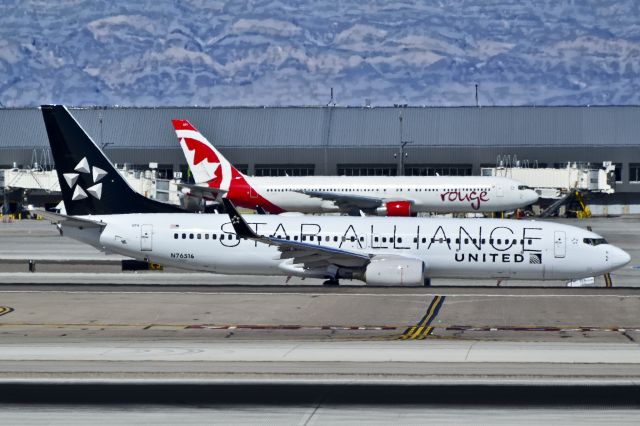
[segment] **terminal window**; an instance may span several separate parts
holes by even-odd
[[[640,183],[640,163],[631,163],[629,166],[629,182],[638,183]]]
[[[255,165],[255,176],[311,176],[315,174],[315,165],[311,164],[304,165]]]
[[[337,167],[337,174],[340,176],[397,176],[397,166],[392,164],[339,164]]]
[[[178,170],[181,174],[183,182],[189,182],[193,183],[192,175],[187,164],[181,164],[178,166]],[[248,164],[234,164],[234,167],[243,174],[247,174],[248,168]],[[170,176],[173,177],[173,171]]]
[[[622,163],[614,163],[615,169],[615,181],[618,182],[622,182],[622,170],[623,166]]]
[[[405,174],[408,176],[438,176],[436,175],[445,176],[472,176],[472,164],[424,164],[422,165],[409,165],[405,166]]]

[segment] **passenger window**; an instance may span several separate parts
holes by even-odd
[[[290,236],[286,235],[285,238],[287,241],[290,240]]]
[[[464,239],[464,244],[468,244],[469,243],[469,239],[467,238]]]
[[[176,233],[174,233],[174,239],[178,239],[178,234]]]
[[[199,232],[197,235],[197,239],[201,239],[201,235]]]
[[[385,243],[386,243],[386,237],[382,237],[382,242]]]
[[[294,237],[294,241],[298,241],[298,237],[296,234]]]
[[[190,233],[189,235],[189,239],[194,239],[194,234]]]
[[[209,239],[209,234],[204,234],[205,239],[209,240],[207,239]]]
[[[360,239],[361,242],[364,242],[364,237],[361,236]]]
[[[301,240],[304,241],[306,241],[306,237],[304,234],[302,237],[301,235]]]
[[[481,242],[481,244],[485,244],[485,239],[484,238],[480,240]]]
[[[379,241],[379,237],[376,236],[374,239],[375,242],[378,242]]]
[[[334,242],[337,242],[338,241],[338,237],[336,236],[334,236],[333,239]]]
[[[217,234],[212,234],[212,240],[216,240],[217,236]]]
[[[182,235],[182,239],[186,239],[186,235],[184,232]]]
[[[330,236],[326,236],[325,239],[326,242],[329,242],[330,240]]]
[[[502,243],[501,239],[497,239],[497,244],[501,244]]]
[[[350,239],[351,242],[354,242],[355,241],[355,237],[353,236],[351,236]]]
[[[456,238],[455,242],[456,244],[460,244],[460,239],[458,238]]]
[[[398,238],[397,241],[398,243],[402,243],[402,238]]]
[[[447,238],[446,241],[449,245],[451,243],[451,239],[449,238]]]
[[[390,238],[389,240],[391,244],[392,243],[394,242],[394,238]]]
[[[413,243],[417,243],[417,237],[414,237],[413,239]]]
[[[532,241],[530,238],[527,243],[529,244],[527,245],[532,245]]]
[[[422,243],[426,243],[426,239],[424,236],[422,239]]]

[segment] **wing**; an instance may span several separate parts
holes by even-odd
[[[208,200],[217,200],[218,195],[225,194],[227,191],[221,189],[202,186],[190,184],[180,183],[178,185],[178,189],[186,189],[189,191],[189,195],[200,198]]]
[[[63,214],[47,211],[43,209],[29,208],[30,213],[41,216],[49,220],[53,223],[60,224],[60,223],[66,226],[84,229],[91,228],[104,228],[107,224],[101,221],[65,215]]]
[[[371,214],[375,214],[377,208],[384,206],[384,204],[392,200],[385,198],[373,197],[358,195],[353,195],[331,192],[299,190],[297,192],[304,194],[308,196],[334,202],[337,207],[341,210],[348,213],[355,210],[359,210]],[[393,201],[410,201],[412,200],[394,198]]]
[[[280,259],[293,259],[293,264],[303,264],[308,268],[314,268],[323,267],[331,265],[354,268],[358,268],[366,266],[371,260],[371,256],[365,253],[361,253],[309,243],[276,238],[257,234],[252,230],[243,218],[237,211],[231,201],[224,197],[223,201],[226,211],[229,215],[236,234],[241,237],[258,241],[265,244],[277,246],[280,252]]]

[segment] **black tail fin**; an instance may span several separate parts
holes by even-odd
[[[41,107],[67,214],[71,215],[145,213],[176,213],[185,211],[177,207],[149,199],[133,190],[66,108],[61,105],[46,105]]]

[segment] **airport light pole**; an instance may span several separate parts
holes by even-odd
[[[408,153],[405,152],[405,146],[414,142],[412,141],[403,141],[403,119],[402,110],[400,110],[399,118],[400,132],[400,149],[399,153],[394,153],[394,158],[398,158],[399,154],[399,161],[397,167],[397,176],[403,176],[404,174],[405,158],[408,158]]]

